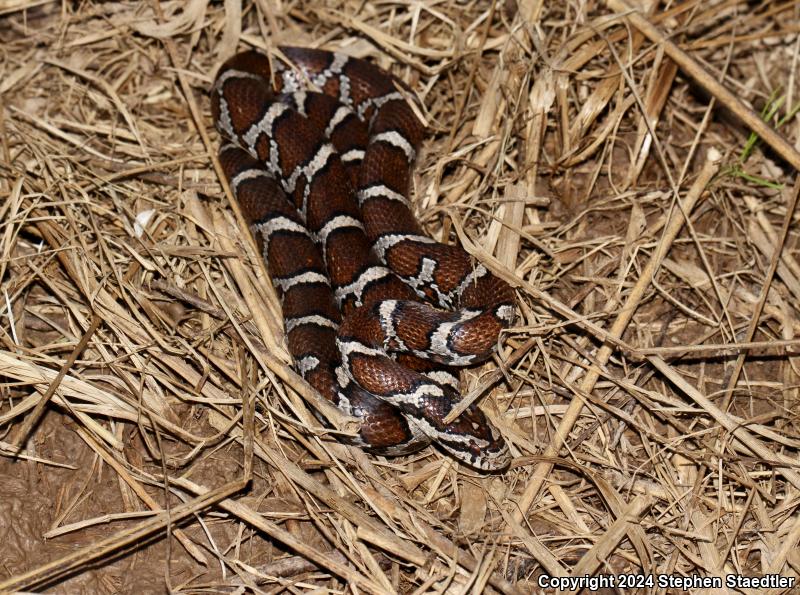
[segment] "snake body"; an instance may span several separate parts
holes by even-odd
[[[323,396],[362,422],[356,444],[386,455],[404,454],[434,441],[459,460],[479,469],[496,470],[508,465],[509,451],[500,434],[473,404],[450,424],[443,421],[459,399],[457,377],[444,366],[466,366],[490,357],[499,333],[514,321],[515,308],[512,288],[456,246],[440,244],[422,233],[408,199],[410,171],[425,130],[401,92],[401,83],[371,63],[334,52],[288,47],[281,49],[290,67],[253,50],[235,55],[220,68],[212,92],[212,112],[217,128],[226,141],[219,152],[223,170],[264,255],[273,282],[281,298],[287,342],[298,372]]]

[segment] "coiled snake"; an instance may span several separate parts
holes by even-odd
[[[424,235],[411,210],[408,196],[410,171],[425,130],[401,92],[402,86],[389,74],[370,63],[333,52],[289,47],[280,49],[294,67],[290,67],[252,50],[236,55],[221,67],[212,90],[212,113],[218,129],[227,142],[219,153],[224,172],[266,259],[272,280],[281,298],[288,346],[300,375],[344,412],[362,421],[357,444],[391,456],[411,452],[433,440],[459,460],[483,470],[502,469],[509,461],[508,448],[499,433],[473,404],[450,425],[442,422],[459,398],[457,378],[443,366],[466,366],[489,358],[501,330],[512,324],[515,314],[513,289],[458,247],[438,243]],[[309,82],[322,92],[306,91]]]

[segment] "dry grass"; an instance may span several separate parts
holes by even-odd
[[[686,1],[631,15],[625,2],[363,2],[359,0],[224,2],[103,3],[0,0],[0,537],[0,591],[45,588],[69,592],[531,592],[542,575],[798,576],[800,572],[800,309],[796,175],[800,121],[791,108],[800,102],[800,7],[796,2]],[[504,337],[496,361],[465,374],[465,394],[479,401],[511,443],[516,461],[503,475],[484,476],[459,466],[433,448],[400,460],[375,457],[337,443],[310,412],[319,402],[287,365],[277,298],[219,183],[207,94],[215,68],[237,48],[285,43],[341,49],[388,67],[419,94],[431,132],[415,174],[417,212],[433,236],[461,243],[519,289],[521,323]],[[334,411],[326,411],[342,432],[352,428]]]

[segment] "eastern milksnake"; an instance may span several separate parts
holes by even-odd
[[[411,210],[408,197],[410,170],[425,131],[391,75],[367,62],[327,51],[286,47],[280,49],[294,67],[287,66],[254,51],[237,54],[221,67],[212,90],[212,111],[216,126],[227,142],[220,150],[224,172],[266,259],[272,280],[281,298],[288,345],[298,371],[320,394],[362,422],[356,444],[386,455],[413,452],[433,440],[459,460],[482,470],[505,468],[510,458],[506,443],[477,407],[471,406],[450,425],[442,422],[459,398],[457,377],[442,365],[470,365],[490,357],[500,331],[512,324],[515,314],[513,290],[458,247],[438,243],[423,234]],[[323,92],[306,91],[309,83]]]

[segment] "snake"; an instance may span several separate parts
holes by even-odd
[[[511,326],[517,313],[513,288],[458,246],[437,242],[424,233],[415,216],[409,196],[412,167],[425,135],[425,127],[415,111],[408,87],[391,74],[368,61],[337,52],[299,47],[280,47],[280,60],[253,49],[227,59],[217,72],[211,93],[211,114],[222,139],[219,158],[224,175],[264,259],[281,304],[286,342],[295,370],[324,398],[360,423],[348,442],[385,456],[407,455],[433,442],[463,464],[484,471],[503,470],[512,458],[503,436],[473,402],[450,423],[444,421],[461,399],[457,368],[483,362],[495,352],[500,333]]]

